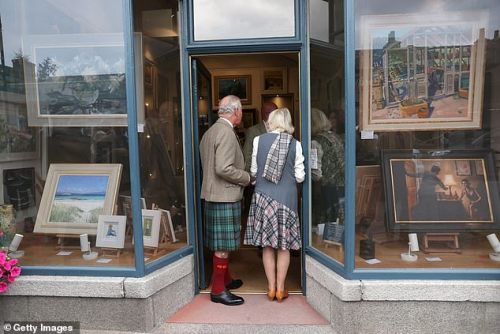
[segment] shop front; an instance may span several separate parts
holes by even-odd
[[[247,129],[262,122],[261,108],[266,101],[289,109],[306,158],[306,179],[298,196],[303,249],[292,254],[287,283],[291,291],[304,296],[340,333],[375,332],[385,328],[397,333],[403,328],[425,331],[493,333],[500,306],[500,253],[499,132],[500,88],[500,5],[494,1],[416,3],[412,1],[279,0],[275,1],[194,0],[144,1],[0,0],[0,204],[0,247],[23,266],[22,275],[0,298],[0,320],[79,320],[83,328],[148,331],[156,327],[199,293],[209,292],[211,257],[203,243],[204,228],[200,186],[199,139],[217,117],[218,101],[228,93],[239,96],[243,106],[243,123],[235,129],[243,148]],[[244,245],[231,259],[234,272],[246,282],[241,293],[266,293],[267,284],[258,249]],[[248,189],[243,200],[242,225],[244,229],[251,193]],[[409,323],[407,314],[416,314]]]

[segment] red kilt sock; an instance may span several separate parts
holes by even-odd
[[[224,280],[228,265],[228,258],[220,258],[214,255],[213,258],[213,266],[212,281],[212,285],[211,294],[218,294],[222,293],[225,289],[225,284]]]
[[[232,282],[233,279],[230,273],[229,266],[229,258],[226,260],[228,260],[227,267],[224,278],[224,285],[227,285]]]

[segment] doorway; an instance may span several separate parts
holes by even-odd
[[[235,129],[243,148],[246,129],[262,121],[260,113],[263,102],[273,102],[279,107],[287,107],[291,112],[295,128],[294,138],[301,139],[299,80],[299,52],[283,52],[276,53],[227,54],[192,56],[191,61],[191,70],[192,76],[191,93],[193,125],[194,162],[196,213],[196,240],[198,280],[197,284],[201,292],[210,291],[210,282],[212,262],[212,253],[203,244],[203,207],[200,197],[202,174],[199,158],[199,143],[204,133],[217,119],[218,100],[228,94],[238,95],[242,101],[243,113],[242,123]],[[258,247],[242,245],[238,251],[230,253],[230,265],[232,277],[243,279],[244,284],[237,293],[265,293],[267,289],[267,282],[262,263],[262,254]],[[302,251],[292,251],[286,284],[290,292],[302,293]],[[250,202],[253,190],[249,188],[244,191],[242,206],[242,238],[245,231]]]

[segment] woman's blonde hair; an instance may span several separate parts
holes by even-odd
[[[311,135],[314,136],[320,133],[329,131],[331,128],[331,123],[327,116],[326,116],[324,112],[316,108],[311,108]]]
[[[292,121],[290,111],[286,108],[278,108],[272,112],[269,116],[268,123],[269,129],[272,131],[285,132],[291,135],[294,133],[294,126],[292,125]]]

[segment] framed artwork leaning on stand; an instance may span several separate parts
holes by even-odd
[[[431,151],[417,150],[382,150],[382,157],[383,161],[382,170],[385,194],[388,230],[395,232],[443,232],[473,230],[500,230],[500,216],[499,205],[500,201],[495,174],[493,154],[490,150],[478,150],[435,150]]]

